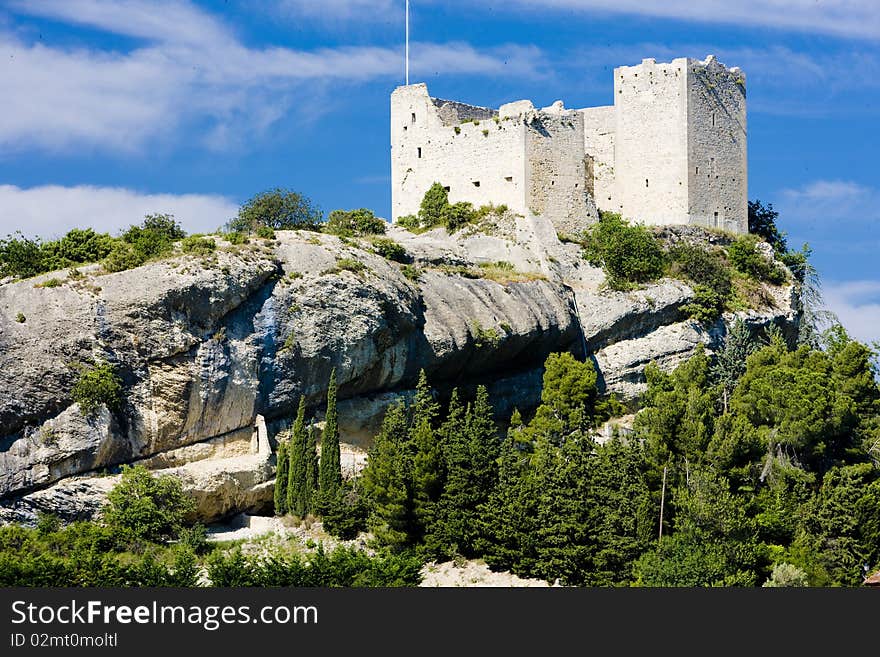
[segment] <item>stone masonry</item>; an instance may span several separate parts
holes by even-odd
[[[497,110],[429,97],[425,83],[396,88],[391,99],[392,219],[417,213],[424,193],[436,181],[447,187],[451,202],[467,201],[479,206],[486,204],[505,205],[521,215],[546,215],[558,232],[573,233],[597,219],[597,208],[616,212],[633,221],[654,225],[694,224],[741,233],[747,231],[747,146],[745,76],[739,68],[728,68],[709,55],[704,61],[681,57],[663,65],[647,58],[639,65],[614,69],[614,106],[567,110],[561,101],[539,110],[528,100],[509,103]]]

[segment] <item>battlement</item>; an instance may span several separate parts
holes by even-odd
[[[639,64],[614,69],[614,105],[573,110],[559,101],[539,109],[528,99],[507,103],[496,109],[431,97],[425,83],[399,87],[391,94],[392,218],[417,213],[424,192],[436,181],[447,187],[452,202],[467,201],[475,205],[504,204],[520,214],[546,214],[560,231],[573,232],[597,218],[597,207],[615,211],[632,220],[652,224],[697,224],[740,232],[747,232],[747,192],[745,74],[737,67],[728,68],[711,55],[705,59],[677,58],[665,64],[648,57]]]

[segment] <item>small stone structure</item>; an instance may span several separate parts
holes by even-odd
[[[648,224],[693,224],[747,233],[747,145],[745,77],[739,68],[728,68],[709,55],[704,61],[680,57],[664,65],[647,58],[638,65],[614,69],[614,106],[567,110],[561,101],[540,110],[527,100],[508,103],[498,110],[430,97],[425,83],[399,87],[391,95],[392,219],[417,213],[424,193],[436,181],[448,188],[451,202],[505,205],[517,213],[547,216],[559,232],[574,232],[597,218],[597,208],[618,212],[630,220]]]

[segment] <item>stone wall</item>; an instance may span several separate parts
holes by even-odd
[[[738,68],[728,69],[711,56],[704,61],[689,60],[688,81],[688,178],[689,202],[688,213],[692,223],[739,232],[748,232],[747,183],[747,143],[745,76]]]
[[[616,68],[614,74],[616,127],[615,136],[615,209],[628,219],[649,224],[688,224],[687,167],[687,118],[686,99],[687,61],[679,58],[670,64],[657,64],[649,58],[637,66]]]
[[[548,217],[559,233],[571,233],[581,230],[596,218],[595,208],[587,193],[587,178],[583,148],[584,138],[583,116],[580,112],[564,110],[559,103],[552,108],[526,115],[526,139],[527,149],[526,166],[528,182],[527,196],[528,208],[532,213]]]
[[[615,206],[613,195],[614,175],[615,106],[604,106],[580,110],[584,123],[584,141],[587,171],[587,190],[599,208],[613,210]]]
[[[444,115],[428,94],[427,88],[424,84],[398,88],[392,96],[392,218],[417,213],[425,192],[436,181],[449,188],[450,202],[467,201],[478,207],[488,203],[503,204],[519,214],[527,212],[525,197],[525,126],[521,120],[492,118],[453,125],[448,124],[453,115],[463,116],[469,113],[461,103],[453,107],[447,102],[442,106]],[[492,112],[483,108],[473,108],[474,112],[480,110]]]

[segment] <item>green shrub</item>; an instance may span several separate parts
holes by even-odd
[[[327,508],[324,512],[322,518],[324,529],[333,536],[342,540],[353,540],[361,531],[366,531],[369,508],[361,492],[349,481],[344,481],[341,488],[331,501]]]
[[[385,221],[376,217],[372,211],[368,209],[363,208],[349,211],[337,210],[331,212],[324,227],[325,232],[341,236],[364,235],[380,235],[386,232],[387,225]]]
[[[404,265],[400,270],[404,277],[412,281],[416,282],[421,278],[422,272],[420,268],[410,265]]]
[[[248,239],[246,234],[242,232],[231,232],[223,234],[223,236],[230,244],[235,245],[242,245],[248,243]]]
[[[691,302],[682,307],[682,310],[691,318],[703,324],[711,324],[718,320],[724,311],[726,304],[726,298],[710,287],[702,285],[696,285],[694,288],[694,296]]]
[[[786,279],[785,273],[757,250],[758,238],[749,234],[742,237],[727,247],[728,255],[735,268],[742,273],[761,281],[777,285],[784,283]]]
[[[143,465],[123,468],[121,480],[108,494],[107,503],[102,511],[103,522],[121,540],[128,543],[139,541],[160,542],[176,538],[182,529],[184,520],[194,508],[194,501],[183,490],[179,480],[171,476],[154,477]]]
[[[474,344],[477,349],[481,349],[485,347],[496,348],[501,344],[502,337],[495,328],[483,328],[479,322],[475,320],[471,325],[471,330],[474,340]]]
[[[474,220],[475,216],[475,211],[473,205],[468,202],[458,202],[448,206],[445,211],[443,219],[443,223],[449,232],[453,233]]]
[[[409,231],[418,231],[421,226],[418,216],[414,215],[405,215],[398,218],[396,222],[397,225]]]
[[[24,323],[26,322],[26,318],[24,314],[20,312],[16,314],[16,322],[20,323]]]
[[[366,266],[358,260],[351,258],[341,258],[337,260],[336,265],[337,269],[341,271],[349,271],[355,273],[359,273],[365,270]]]
[[[56,278],[51,278],[47,280],[34,286],[36,288],[53,288],[60,287],[63,283],[60,279]]]
[[[586,232],[583,242],[585,258],[595,266],[601,266],[606,274],[609,286],[619,290],[631,289],[635,284],[655,281],[663,275],[665,264],[665,257],[658,241],[648,229],[641,225],[631,225],[615,213],[602,212],[599,221]]]
[[[259,226],[256,231],[256,237],[263,239],[272,240],[276,239],[276,235],[274,229],[268,226]]]
[[[401,263],[406,263],[409,259],[408,254],[403,246],[392,240],[387,238],[375,238],[372,242],[374,252],[389,260]]]
[[[236,218],[230,221],[227,227],[229,231],[254,233],[262,226],[278,230],[319,230],[324,215],[308,198],[297,192],[279,188],[257,194],[242,205]]]
[[[184,253],[199,255],[208,255],[212,253],[216,250],[216,245],[215,240],[194,235],[184,239],[181,244],[181,248]]]
[[[123,388],[122,381],[116,372],[114,366],[106,362],[100,362],[92,367],[79,366],[80,371],[78,379],[72,389],[71,394],[73,401],[79,405],[82,412],[86,415],[93,415],[103,404],[112,409],[119,408],[123,400]]]
[[[731,272],[728,265],[720,254],[712,252],[698,246],[686,244],[673,247],[669,253],[670,261],[670,274],[709,288],[721,296],[726,298],[730,295],[732,288]]]
[[[450,206],[447,190],[439,182],[435,182],[427,191],[424,196],[420,206],[419,217],[420,225],[426,227],[432,227],[444,224],[447,211]]]
[[[172,250],[174,242],[183,238],[186,234],[172,215],[162,214],[146,215],[144,220],[140,226],[132,226],[122,234],[121,239],[132,246],[143,262],[148,259],[166,254]]]
[[[14,235],[9,235],[6,239],[0,240],[0,277],[13,276],[19,278],[29,278],[48,271],[45,266],[41,242],[37,239],[33,240],[25,237],[19,232]]]
[[[417,586],[421,579],[421,561],[410,555],[393,555],[370,556],[363,551],[352,548],[339,547],[327,554],[320,545],[315,552],[304,555],[295,554],[281,557],[264,558],[258,555],[244,555],[239,548],[229,554],[215,553],[208,560],[208,575],[214,587],[240,587],[247,586],[280,587],[384,587]]]
[[[105,270],[111,273],[119,272],[135,268],[141,265],[146,261],[146,257],[131,244],[125,241],[117,241],[108,256],[103,260],[102,265]]]
[[[112,249],[115,241],[109,234],[100,234],[90,229],[72,229],[62,239],[43,244],[44,260],[44,265],[47,271],[52,271],[65,268],[73,264],[80,264],[100,261],[108,255]]]

